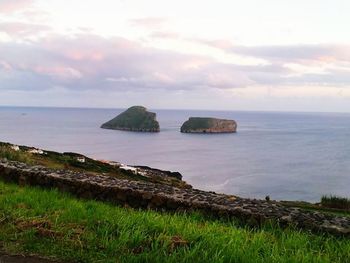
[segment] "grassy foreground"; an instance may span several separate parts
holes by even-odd
[[[24,187],[0,182],[0,245],[7,253],[32,253],[71,262],[207,262],[350,262],[350,240],[328,236],[320,236],[291,229],[283,230],[277,227],[267,226],[256,230],[245,227],[241,227],[233,222],[227,222],[206,218],[198,214],[172,214],[149,211],[140,211],[111,205],[94,201],[79,200],[55,190],[43,190],[38,188]]]

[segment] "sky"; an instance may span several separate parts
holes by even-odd
[[[350,18],[350,0],[240,0],[179,0],[175,1],[157,0],[72,0],[68,2],[59,0],[0,0],[0,105],[17,106],[33,106],[123,108],[134,105],[143,105],[152,109],[199,109],[224,110],[350,112],[350,36],[349,32]]]

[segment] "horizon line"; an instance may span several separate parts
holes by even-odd
[[[321,113],[328,114],[326,113],[335,114],[350,114],[350,112],[340,111],[309,111],[301,110],[303,111],[293,110],[256,110],[234,109],[202,109],[196,108],[198,109],[178,108],[159,108],[145,107],[148,109],[155,110],[184,111],[203,111],[226,112],[245,112],[280,113]],[[39,108],[54,109],[83,109],[90,110],[88,109],[94,110],[92,109],[101,110],[117,110],[126,109],[130,107],[136,105],[132,105],[127,107],[97,107],[67,106],[69,107],[61,106],[48,106],[16,105],[0,105],[0,108],[36,108],[41,109]],[[141,106],[143,105],[138,105]]]

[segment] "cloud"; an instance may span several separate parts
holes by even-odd
[[[11,64],[10,66],[7,62],[3,61],[0,60],[0,70],[7,71],[11,71],[12,69]]]
[[[129,20],[130,24],[133,26],[137,27],[141,27],[151,29],[158,29],[164,26],[168,21],[168,19],[163,17],[144,17],[146,18],[141,18],[133,19]]]
[[[324,44],[307,44],[285,45],[255,46],[248,46],[236,45],[230,41],[226,40],[208,40],[196,39],[197,42],[206,45],[222,50],[228,53],[232,53],[236,54],[265,59],[272,62],[288,63],[299,62],[307,63],[316,62],[325,63],[337,61],[350,61],[350,45]]]
[[[8,35],[12,37],[18,37],[20,38],[37,35],[41,33],[50,31],[51,29],[49,26],[37,24],[31,24],[19,22],[3,22],[5,23],[0,23],[0,32],[4,32]]]
[[[320,44],[318,45],[303,45],[269,46],[248,47],[240,46],[230,48],[228,51],[240,54],[262,58],[275,61],[287,62],[310,61],[321,62],[344,61],[350,61],[350,45],[328,45]]]
[[[163,39],[179,39],[181,37],[180,34],[174,32],[166,31],[155,31],[150,34],[150,37],[154,38]]]
[[[267,46],[248,46],[236,45],[230,41],[222,40],[210,40],[196,39],[192,41],[218,49],[227,53],[252,58],[263,59],[269,66],[260,67],[258,70],[254,70],[254,66],[248,68],[249,72],[247,72],[251,79],[260,84],[271,84],[284,86],[285,85],[303,84],[308,85],[327,85],[331,86],[336,85],[342,86],[350,85],[349,72],[350,74],[350,45],[322,44],[275,45]]]
[[[0,52],[2,56],[2,67],[0,67],[0,81],[2,89],[25,89],[29,87],[33,89],[43,89],[55,86],[64,86],[71,89],[129,90],[145,90],[150,89],[173,90],[188,90],[202,88],[226,89],[245,86],[252,83],[246,76],[230,66],[218,63],[209,58],[195,55],[187,55],[143,46],[138,43],[122,38],[104,38],[94,35],[80,35],[70,38],[59,35],[45,38],[27,43],[0,43]]]
[[[22,11],[26,9],[32,5],[34,1],[32,0],[1,0],[0,3],[0,13],[4,13],[6,14],[15,12],[20,11]]]
[[[192,38],[191,40],[200,44],[209,45],[207,46],[213,47],[219,49],[221,49],[225,51],[231,51],[229,50],[233,49],[234,45],[232,41],[224,39],[208,40],[197,38]]]
[[[55,87],[64,87],[68,90],[97,90],[105,92],[122,91],[144,92],[158,90],[169,91],[218,90],[227,90],[255,86],[270,86],[282,88],[295,85],[350,86],[350,63],[345,62],[340,63],[337,56],[344,51],[333,50],[335,60],[326,67],[314,68],[304,61],[313,59],[318,60],[330,52],[320,51],[284,55],[280,48],[272,54],[263,48],[264,52],[250,50],[247,54],[266,58],[269,63],[262,65],[244,65],[223,63],[209,57],[179,53],[172,51],[147,47],[137,42],[118,37],[106,38],[90,34],[80,34],[73,37],[58,35],[51,35],[35,40],[22,43],[0,43],[0,89],[23,90],[46,90]],[[286,62],[297,61],[293,64]]]

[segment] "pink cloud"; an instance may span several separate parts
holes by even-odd
[[[0,3],[0,13],[11,13],[24,10],[31,6],[32,5],[34,1],[32,0],[1,0]]]
[[[43,89],[54,86],[64,86],[68,89],[93,89],[106,91],[113,90],[152,90],[156,89],[167,90],[224,89],[240,88],[255,85],[264,85],[279,86],[305,84],[320,84],[339,85],[350,84],[350,76],[344,68],[350,68],[347,64],[342,65],[342,70],[336,68],[330,75],[306,74],[293,77],[292,69],[284,67],[280,62],[268,57],[270,65],[245,66],[221,63],[205,56],[182,54],[176,52],[147,47],[135,42],[122,38],[105,38],[95,35],[83,34],[70,38],[60,35],[50,35],[39,40],[24,44],[20,43],[0,43],[1,62],[0,67],[0,75],[6,76],[6,71],[11,67],[11,78],[0,79],[0,87]],[[322,59],[326,59],[327,54],[334,58],[334,51],[330,52],[322,52]],[[346,48],[335,56],[339,58]],[[342,63],[338,58],[334,63]],[[288,62],[289,57],[283,58]],[[306,59],[310,56],[306,53]],[[299,53],[297,58],[302,57]]]
[[[131,25],[136,26],[138,26],[152,29],[156,29],[160,28],[165,25],[168,20],[167,18],[159,17],[147,17],[145,18],[131,19],[130,21]]]
[[[0,53],[4,54],[4,61],[12,65],[21,74],[35,74],[35,83],[41,78],[41,86],[63,85],[72,85],[76,88],[80,87],[97,89],[107,88],[120,89],[146,89],[150,88],[184,90],[217,85],[217,88],[223,88],[236,87],[235,78],[237,74],[233,68],[218,67],[214,70],[217,75],[209,75],[213,70],[209,65],[213,64],[213,60],[202,56],[179,54],[175,52],[160,50],[143,46],[137,43],[121,38],[106,39],[95,35],[79,35],[74,38],[65,38],[61,36],[51,37],[25,45],[6,45],[0,49]],[[240,80],[240,85],[246,84]]]
[[[100,61],[104,59],[104,55],[102,52],[96,51],[78,50],[68,50],[64,52],[67,57],[73,60],[80,61],[88,60],[93,61]]]
[[[51,67],[43,66],[37,66],[32,69],[37,73],[54,77],[61,79],[78,79],[82,78],[82,73],[80,72],[76,69],[70,67],[62,66],[55,66]]]
[[[154,38],[165,39],[176,39],[180,38],[180,35],[178,33],[166,31],[157,31],[153,32],[150,36]]]
[[[6,71],[12,71],[13,69],[11,65],[7,62],[5,61],[1,61],[0,59],[0,69],[2,69]]]
[[[27,9],[23,9],[23,11],[21,11],[21,16],[25,17],[28,20],[26,21],[30,21],[33,23],[38,23],[43,24],[47,23],[50,19],[50,13],[47,12],[39,9],[33,8],[29,8]]]
[[[36,35],[41,33],[49,31],[51,28],[47,26],[44,25],[32,24],[17,22],[3,22],[5,23],[0,23],[0,31],[4,32],[10,36],[15,37],[23,37]]]

